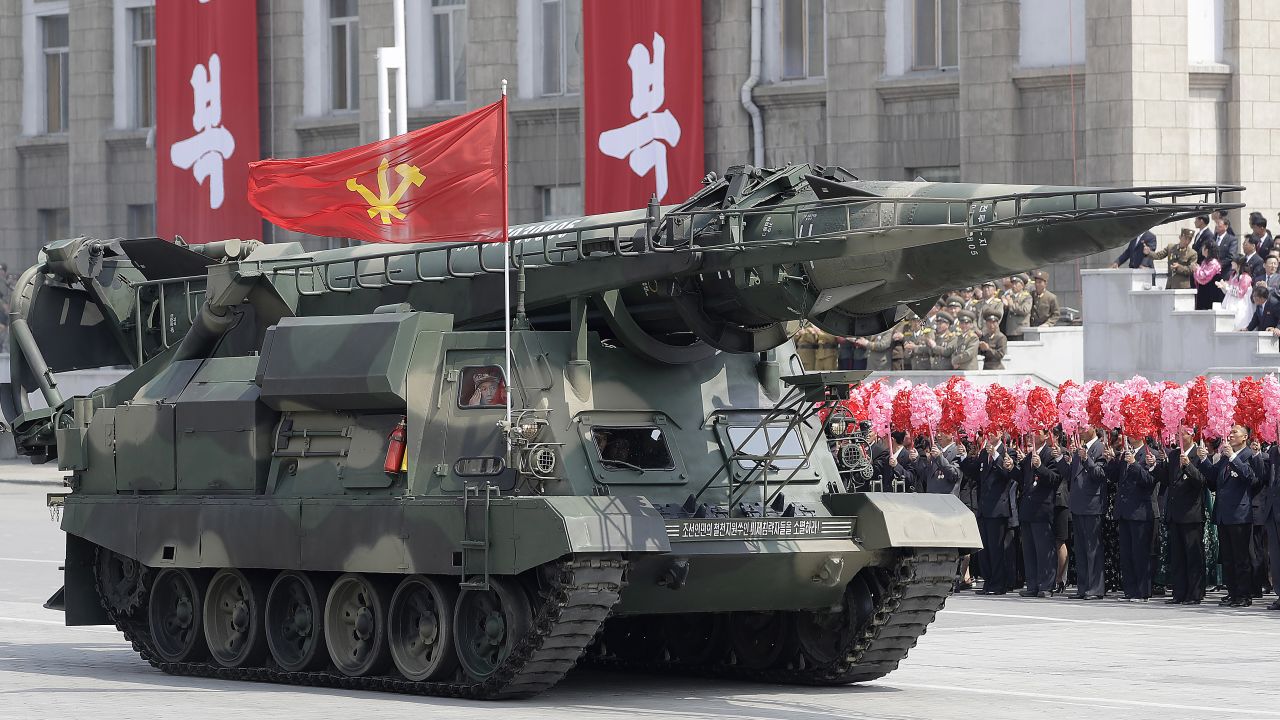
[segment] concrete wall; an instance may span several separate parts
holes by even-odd
[[[1122,381],[1138,374],[1154,380],[1186,381],[1199,374],[1220,373],[1235,375],[1257,374],[1280,371],[1280,349],[1271,334],[1233,331],[1231,314],[1218,310],[1194,311],[1194,290],[1151,290],[1151,272],[1123,270],[1088,270],[1081,273],[1084,289],[1084,376],[1089,379]]]

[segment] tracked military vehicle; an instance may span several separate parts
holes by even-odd
[[[53,600],[71,625],[114,624],[149,663],[168,673],[481,698],[528,696],[551,686],[582,658],[608,666],[709,673],[770,682],[838,684],[877,679],[895,668],[945,603],[959,554],[979,545],[974,519],[953,496],[847,491],[813,408],[859,379],[857,373],[806,373],[788,339],[804,319],[840,336],[878,333],[950,287],[1107,249],[1156,224],[1226,207],[1223,187],[1105,190],[858,181],[841,170],[799,165],[779,169],[735,168],[682,205],[514,228],[511,244],[372,246],[323,251],[234,240],[196,248],[154,239],[108,241],[80,238],[51,243],[19,281],[12,309],[12,383],[0,392],[20,453],[65,469],[71,493],[54,498],[66,536],[65,586]],[[123,380],[83,397],[61,397],[56,372],[115,364],[134,368]],[[507,353],[502,253],[508,253],[517,307]]]

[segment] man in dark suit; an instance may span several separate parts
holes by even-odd
[[[1258,254],[1264,259],[1270,256],[1275,247],[1274,237],[1267,229],[1267,222],[1264,216],[1260,213],[1253,213],[1250,218],[1251,235],[1255,240]]]
[[[1231,269],[1231,263],[1237,253],[1238,243],[1237,238],[1230,225],[1230,221],[1224,216],[1219,216],[1215,228],[1215,255],[1221,266],[1217,280],[1225,280]]]
[[[1144,267],[1149,268],[1153,267],[1153,260],[1148,256],[1156,250],[1156,236],[1149,231],[1145,231],[1131,240],[1124,251],[1113,263],[1111,267],[1116,268],[1124,266],[1132,269],[1136,269]]]
[[[1197,605],[1202,602],[1205,565],[1203,505],[1205,479],[1200,470],[1200,459],[1192,430],[1183,428],[1178,444],[1160,464],[1156,474],[1164,485],[1166,497],[1165,516],[1168,527],[1169,549],[1169,570],[1171,578],[1171,598],[1165,603]]]
[[[1056,543],[1053,532],[1054,499],[1062,476],[1057,472],[1058,462],[1062,457],[1060,449],[1048,447],[1044,433],[1036,432],[1033,437],[1035,448],[1025,454],[1015,450],[1020,495],[1018,513],[1022,544],[1025,577],[1027,586],[1020,594],[1025,597],[1048,597],[1054,592],[1057,564]]]
[[[1242,247],[1245,260],[1245,269],[1252,281],[1262,280],[1266,274],[1264,260],[1263,256],[1259,254],[1255,238],[1250,235],[1246,235],[1242,241]]]
[[[1280,597],[1280,444],[1272,444],[1267,454],[1266,472],[1263,479],[1264,483],[1259,494],[1262,499],[1262,519],[1267,538],[1273,591]],[[1280,598],[1268,605],[1268,610],[1280,610]]]
[[[1059,472],[1068,491],[1068,507],[1071,513],[1077,572],[1077,591],[1072,597],[1076,599],[1101,599],[1105,592],[1102,540],[1102,522],[1107,503],[1105,462],[1104,458],[1105,442],[1100,439],[1093,428],[1085,428],[1081,433],[1079,444],[1074,446],[1069,454],[1059,460]]]
[[[1122,587],[1126,601],[1146,601],[1150,598],[1152,574],[1150,561],[1154,530],[1153,494],[1155,479],[1152,473],[1155,468],[1156,458],[1145,445],[1143,437],[1123,437],[1120,456],[1111,460],[1108,469],[1109,478],[1116,487],[1115,512],[1118,529]]]
[[[1215,235],[1211,226],[1209,217],[1205,215],[1194,217],[1195,232],[1192,244],[1192,248],[1197,251],[1199,257],[1203,259],[1214,255],[1204,248],[1213,248],[1215,245]]]
[[[913,468],[918,457],[918,453],[913,446],[904,446],[904,433],[894,432],[890,439],[894,441],[892,451],[886,450],[882,453],[872,452],[874,473],[873,477],[880,481],[881,489],[886,492],[916,492],[916,476]]]
[[[980,452],[978,460],[978,523],[983,545],[984,562],[982,572],[985,582],[980,594],[1005,594],[1014,580],[1008,573],[1008,558],[1012,553],[1012,530],[1009,525],[1013,510],[1010,500],[1010,490],[1015,476],[1013,459],[1005,450],[1002,443],[987,441]]]
[[[1253,525],[1251,535],[1251,575],[1250,588],[1253,599],[1261,599],[1272,590],[1272,584],[1269,579],[1268,553],[1264,514],[1265,492],[1270,464],[1268,455],[1264,453],[1258,440],[1254,438],[1249,444],[1249,448],[1253,455],[1253,466],[1259,482],[1259,487],[1254,493],[1251,501]]]
[[[963,447],[958,451],[957,446],[946,433],[938,433],[934,445],[926,452],[918,456],[914,469],[918,491],[928,493],[960,495],[962,476],[959,464]]]
[[[1280,331],[1276,330],[1280,325],[1280,292],[1255,286],[1252,292],[1252,301],[1255,306],[1254,316],[1247,328],[1248,331],[1272,331],[1273,335],[1280,336]]]
[[[1252,496],[1261,485],[1256,473],[1251,451],[1246,445],[1248,434],[1244,427],[1236,425],[1214,457],[1203,462],[1200,469],[1205,476],[1209,487],[1215,491],[1214,520],[1219,526],[1220,555],[1224,577],[1228,587],[1228,595],[1219,604],[1234,607],[1251,606],[1252,600],[1249,585],[1251,578],[1251,536],[1253,523]]]

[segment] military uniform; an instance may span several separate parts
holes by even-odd
[[[929,356],[929,365],[928,369],[937,371],[939,370],[948,371],[952,370],[951,357],[955,350],[959,334],[949,326],[954,324],[954,320],[949,314],[940,312],[936,317],[940,320],[946,320],[949,324],[948,330],[944,332],[936,332],[933,347],[925,346]]]
[[[972,312],[965,310],[960,313],[958,320],[970,322],[969,330],[962,327],[955,332],[954,344],[950,358],[950,369],[959,370],[978,370],[978,351],[979,335],[971,328],[975,318]]]
[[[1024,326],[1026,326],[1032,310],[1033,300],[1031,293],[1024,289],[1011,291],[1008,295],[1009,300],[1007,305],[1005,314],[1007,325],[1006,335],[1009,340],[1021,340]]]
[[[901,344],[898,345],[899,355],[897,362],[899,367],[895,368],[893,354],[895,344],[893,340],[894,333],[898,331],[899,325],[869,338],[866,349],[867,355],[867,369],[871,371],[888,371],[901,368]]]
[[[1042,293],[1034,294],[1030,318],[1030,326],[1035,327],[1043,326],[1048,327],[1056,325],[1060,316],[1060,307],[1055,294],[1047,290]]]
[[[988,370],[995,369],[1003,369],[1003,358],[1007,352],[1007,337],[997,329],[989,333],[984,331],[979,337],[979,341],[987,344],[987,350],[979,350],[980,355],[984,358],[983,368]],[[984,315],[984,322],[994,319],[998,322],[999,317],[993,314]]]
[[[919,327],[904,336],[904,370],[930,370],[930,355],[926,340],[932,337],[934,332],[933,328]],[[910,343],[914,346],[909,350],[905,348],[905,343]]]
[[[820,331],[812,325],[805,325],[794,338],[795,345],[803,367],[807,371],[817,370],[816,353],[818,346],[818,335]]]
[[[838,361],[838,338],[823,332],[819,331],[815,356],[815,369],[825,371],[833,371],[837,369]]]
[[[1173,243],[1150,256],[1155,260],[1168,258],[1168,269],[1166,289],[1192,289],[1192,275],[1197,259],[1197,253],[1189,244],[1184,246],[1180,243]]]

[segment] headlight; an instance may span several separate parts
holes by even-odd
[[[554,449],[544,446],[532,450],[529,457],[530,469],[535,475],[542,477],[549,477],[556,467],[556,455]]]
[[[828,426],[830,433],[838,436],[842,436],[846,433],[847,425],[843,417],[837,417],[833,416],[830,420]]]

